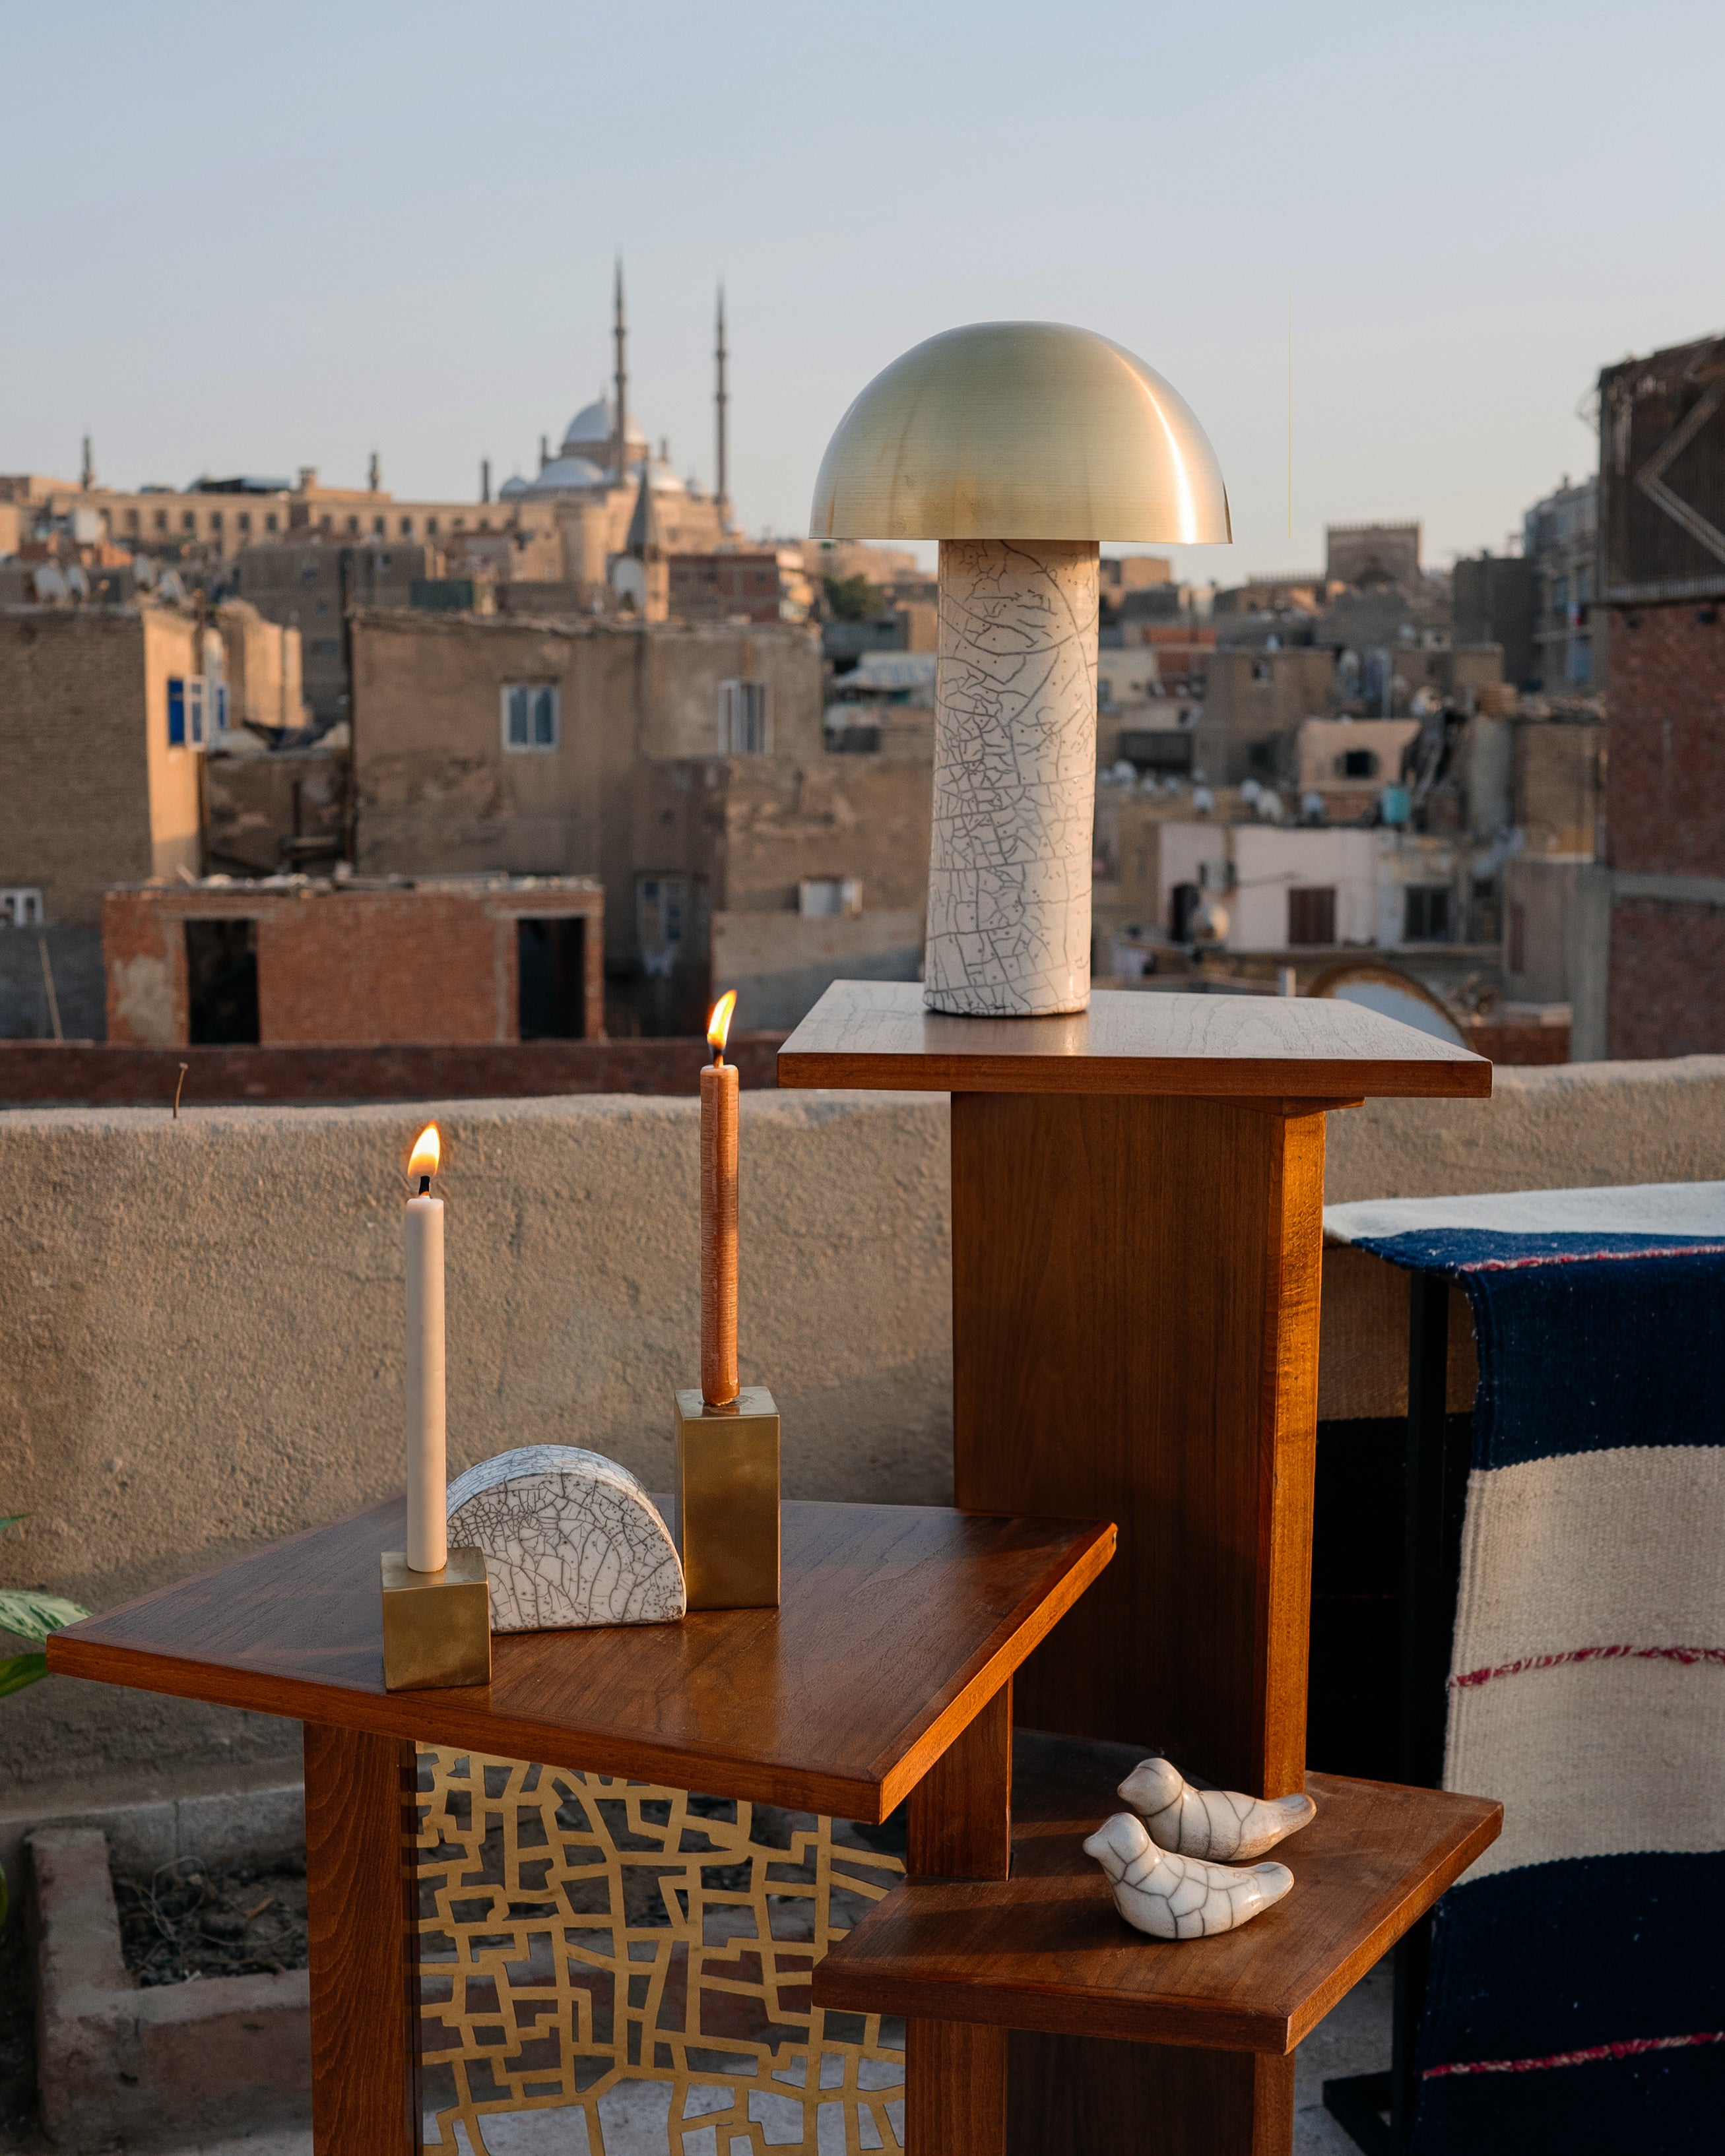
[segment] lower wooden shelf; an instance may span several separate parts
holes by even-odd
[[[1312,1774],[1306,1784],[1319,1809],[1312,1825],[1271,1852],[1295,1873],[1294,1892],[1238,1932],[1202,1942],[1160,1943],[1133,1932],[1115,1912],[1105,1878],[1079,1844],[1120,1802],[1115,1789],[1142,1754],[1141,1748],[1021,1732],[1016,1748],[1012,1874],[1005,1882],[914,1878],[883,1900],[815,1967],[813,1998],[816,2006],[1148,2043],[1287,2054],[1499,1834],[1501,1805],[1468,1796]]]

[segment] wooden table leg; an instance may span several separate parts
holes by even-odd
[[[309,1723],[304,1728],[313,2131],[315,2156],[419,2156],[421,2131],[416,1968],[417,1917],[414,1857],[416,1749],[411,1743]]]
[[[909,1871],[913,1875],[1003,1880],[1010,1872],[1012,1717],[1011,1681],[912,1792],[909,1803]],[[906,2025],[906,2156],[1006,2156],[1008,2031],[1003,2029],[913,2017]]]

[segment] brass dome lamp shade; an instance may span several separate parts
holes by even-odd
[[[810,531],[816,538],[1041,540],[1223,543],[1232,539],[1228,497],[1218,461],[1202,429],[1179,393],[1141,359],[1102,336],[1060,324],[1028,322],[974,324],[931,337],[887,367],[856,398],[834,432],[816,480]]]
[[[935,1010],[972,1016],[1032,1016],[1083,1010],[1089,1002],[1099,540],[1197,544],[1232,538],[1227,493],[1209,441],[1178,392],[1128,351],[1095,333],[1051,323],[988,323],[949,331],[913,348],[869,382],[843,417],[821,461],[811,528],[817,537],[940,541],[933,808],[924,1001]]]

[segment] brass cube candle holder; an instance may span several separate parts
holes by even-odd
[[[675,1396],[676,1465],[675,1534],[684,1570],[688,1610],[778,1607],[780,1601],[780,1415],[770,1393],[764,1387],[744,1387],[734,1403],[720,1409],[708,1406],[699,1389],[678,1389]]]
[[[404,1551],[380,1552],[384,1679],[387,1691],[488,1685],[492,1674],[489,1587],[484,1553],[476,1548],[450,1548],[444,1570],[433,1573],[410,1569]]]

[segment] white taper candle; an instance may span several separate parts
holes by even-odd
[[[409,1199],[404,1213],[406,1310],[407,1563],[415,1572],[440,1572],[447,1556],[446,1516],[445,1289],[443,1202],[424,1191]],[[416,1146],[409,1170],[426,1183],[438,1163],[435,1127],[430,1127]]]

